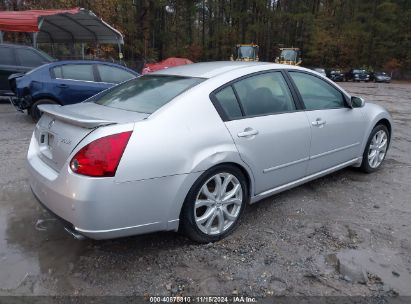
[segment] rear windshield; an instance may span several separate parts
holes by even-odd
[[[115,87],[104,94],[95,99],[94,102],[101,105],[124,110],[151,114],[164,105],[183,92],[203,81],[205,79],[197,78],[174,76],[146,75],[131,80]]]

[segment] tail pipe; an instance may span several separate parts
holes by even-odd
[[[65,225],[64,230],[71,235],[74,239],[79,240],[85,240],[86,238],[85,236],[77,232],[71,228],[66,226]]]

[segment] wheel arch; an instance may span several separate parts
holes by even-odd
[[[393,121],[388,111],[382,107],[378,105],[371,103],[366,103],[363,109],[364,118],[367,122],[366,130],[365,131],[361,149],[362,153],[366,147],[366,144],[371,133],[374,128],[378,125],[382,125],[386,126],[389,132],[390,140],[391,141],[394,130]],[[390,147],[390,142],[389,145]]]
[[[60,105],[64,105],[54,96],[49,94],[40,94],[32,96],[32,104],[33,104],[39,100],[44,99],[52,100],[53,101]]]
[[[251,175],[251,172],[249,172],[250,169],[238,163],[234,162],[223,162],[213,167],[213,168],[216,167],[226,165],[234,167],[240,170],[244,176],[247,184],[247,188],[250,196],[250,198],[253,192],[254,186]]]
[[[254,187],[254,178],[250,168],[245,164],[238,161],[231,160],[227,160],[215,164],[205,170],[194,172],[192,174],[188,174],[187,179],[189,180],[189,184],[188,184],[179,191],[184,190],[184,193],[179,195],[179,196],[173,205],[174,207],[169,211],[168,222],[168,230],[177,230],[179,225],[178,224],[179,219],[181,219],[181,214],[183,207],[183,205],[188,195],[190,190],[199,177],[205,172],[213,169],[220,166],[228,165],[236,168],[240,170],[244,176],[246,181],[250,199],[253,195]],[[177,208],[178,212],[176,215],[176,213],[174,208]],[[194,175],[194,178],[191,178],[191,175]],[[178,214],[178,217],[176,216]]]
[[[392,130],[392,126],[389,120],[385,118],[380,119],[377,123],[376,123],[374,127],[381,124],[382,125],[386,126],[389,132],[390,140],[391,138]]]

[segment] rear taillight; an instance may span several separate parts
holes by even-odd
[[[77,152],[70,162],[70,167],[72,171],[78,174],[95,177],[113,177],[115,174],[119,163],[130,137],[132,133],[132,131],[120,133],[100,138],[90,143]]]

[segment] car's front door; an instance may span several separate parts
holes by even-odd
[[[304,72],[290,71],[289,74],[295,85],[305,106],[307,116],[309,120],[311,128],[311,138],[310,159],[307,171],[307,176],[349,161],[361,156],[361,142],[363,138],[365,129],[365,120],[361,112],[362,108],[350,108],[346,102],[343,93],[326,81],[317,76]]]
[[[59,66],[53,68],[52,77],[53,78],[52,83],[54,93],[61,103],[68,104],[79,103],[103,90],[104,89],[96,80],[94,68],[92,64],[67,64]]]
[[[288,86],[281,72],[273,71],[255,75],[237,81],[215,93],[215,99],[219,104],[226,117],[225,123],[243,160],[252,170],[255,181],[255,195],[265,191],[301,178],[305,175],[309,155],[310,135],[310,127],[304,111],[300,111],[295,103]]]

